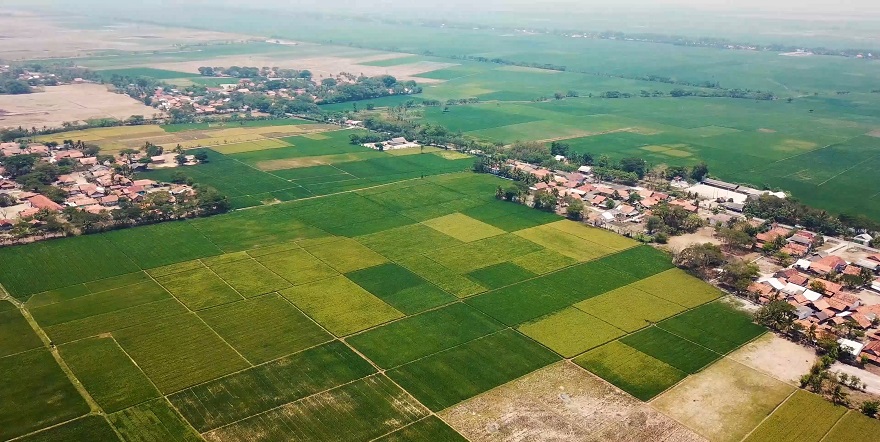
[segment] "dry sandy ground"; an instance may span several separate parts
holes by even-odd
[[[436,83],[441,81],[430,79],[413,77],[416,75],[457,65],[452,63],[431,62],[425,61],[389,67],[368,66],[359,64],[374,61],[400,57],[400,54],[382,54],[364,57],[328,56],[313,56],[299,57],[281,54],[269,55],[240,55],[216,58],[205,60],[177,62],[143,64],[147,67],[176,71],[198,73],[198,68],[204,66],[272,66],[293,69],[308,69],[318,78],[334,76],[344,72],[356,75],[375,76],[388,74],[403,80],[415,80],[421,84]]]
[[[125,95],[109,92],[105,86],[93,84],[46,87],[44,92],[21,95],[0,95],[0,127],[60,127],[63,122],[102,118],[111,118],[124,119],[134,115],[142,115],[149,116],[157,112],[157,110]]]
[[[728,442],[739,441],[754,428],[793,392],[796,388],[727,358],[699,373],[690,377],[650,403],[653,407],[681,422],[710,440]]]
[[[705,227],[692,234],[688,234],[672,237],[669,240],[667,247],[675,253],[680,251],[693,244],[713,243],[714,244],[721,245],[721,241],[714,236],[714,229],[710,227]]]
[[[779,337],[770,333],[746,345],[727,357],[791,385],[798,385],[799,378],[806,373],[818,358],[812,349]]]
[[[700,441],[704,439],[668,417],[626,394],[570,362],[564,361],[535,372],[442,412],[440,417],[470,440],[475,442],[490,441],[666,441],[671,442]]]
[[[15,60],[40,58],[85,56],[108,50],[138,51],[172,49],[175,44],[191,44],[204,42],[237,41],[248,40],[249,36],[208,31],[164,27],[153,25],[124,23],[92,29],[78,29],[74,26],[70,26],[62,17],[50,17],[40,16],[25,12],[0,10],[0,59]]]

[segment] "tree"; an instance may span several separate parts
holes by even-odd
[[[846,405],[848,402],[848,393],[844,390],[842,385],[836,382],[829,392],[833,403],[837,405]]]
[[[555,142],[551,142],[550,150],[550,154],[554,156],[560,155],[568,158],[570,146],[567,144],[554,141]]]
[[[860,407],[860,411],[867,416],[871,417],[875,417],[880,409],[880,402],[876,401],[865,401]]]
[[[757,265],[744,261],[738,260],[725,265],[722,269],[722,273],[720,279],[721,283],[733,289],[738,293],[744,293],[759,273],[759,269]]]
[[[821,294],[825,294],[827,289],[825,285],[822,281],[817,280],[813,280],[810,284],[810,289],[816,292]]]
[[[685,248],[676,256],[674,261],[676,265],[684,269],[700,272],[705,272],[707,269],[716,267],[724,262],[724,256],[722,250],[717,245],[710,243],[694,244]]]
[[[691,170],[690,175],[691,179],[696,181],[700,181],[708,175],[708,167],[706,163],[702,162],[693,166]]]
[[[743,230],[725,227],[718,230],[717,235],[722,241],[724,244],[731,248],[742,250],[746,250],[750,249],[753,243],[753,240],[751,236]]]
[[[662,219],[656,216],[649,216],[646,220],[646,229],[649,235],[659,230],[663,227],[663,223]]]
[[[571,197],[567,197],[566,200],[568,203],[566,210],[566,216],[570,219],[574,220],[579,221],[583,218],[584,205],[581,199]]]
[[[615,208],[616,206],[616,202],[612,199],[607,199],[604,205],[606,209],[611,210]]]
[[[205,163],[209,162],[209,157],[206,151],[198,151],[194,156],[196,160],[200,163]]]
[[[536,209],[548,212],[554,212],[556,208],[557,201],[556,197],[548,192],[537,192],[534,197],[534,206]]]
[[[796,318],[795,307],[783,300],[775,299],[761,307],[755,314],[755,321],[760,324],[772,329],[783,332],[790,331]]]
[[[635,173],[638,177],[640,179],[644,178],[647,170],[647,165],[646,161],[640,158],[634,157],[628,157],[620,160],[619,168],[624,171],[632,173]]]
[[[175,159],[176,163],[181,166],[186,164],[187,160],[186,155],[182,153],[181,153],[177,155],[176,154]]]

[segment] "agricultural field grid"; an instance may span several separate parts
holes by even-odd
[[[672,267],[668,255],[612,233],[494,199],[497,177],[455,172],[373,188],[240,211],[231,214],[0,249],[0,277],[11,302],[3,302],[2,336],[0,364],[16,382],[4,383],[3,397],[22,398],[4,406],[1,439],[29,436],[115,434],[124,440],[266,440],[395,439],[410,431],[459,441],[458,434],[433,415],[560,360],[569,359],[641,400],[650,399],[764,332],[744,314],[720,300],[720,291]],[[39,394],[21,394],[31,388],[65,395],[45,404]]]

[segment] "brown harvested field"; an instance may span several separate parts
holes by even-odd
[[[868,131],[867,135],[872,137],[876,137],[880,138],[880,130],[874,130],[869,132]]]
[[[136,51],[169,50],[174,49],[175,45],[214,42],[244,41],[252,38],[244,35],[190,29],[172,28],[148,24],[122,23],[89,29],[77,27],[76,17],[66,18],[62,16],[48,17],[21,11],[0,11],[0,29],[4,38],[0,38],[0,59],[13,60],[43,58],[87,56],[109,50]]]
[[[725,358],[707,369],[688,378],[651,402],[652,406],[669,416],[674,418],[710,440],[722,442],[739,441],[754,428],[793,392],[796,388],[727,358]]]
[[[96,84],[80,84],[46,87],[44,92],[21,95],[0,95],[0,127],[60,127],[65,120],[71,122],[102,118],[124,119],[134,115],[152,116],[157,110],[127,96],[108,91],[105,86]]]
[[[455,66],[457,64],[424,61],[408,64],[386,67],[370,66],[359,64],[396,57],[400,54],[383,54],[366,56],[360,55],[350,55],[322,56],[318,55],[300,56],[289,54],[280,53],[269,55],[242,55],[219,57],[206,60],[144,64],[139,66],[198,74],[198,68],[204,66],[274,66],[293,69],[308,69],[317,77],[324,77],[335,76],[344,72],[358,75],[375,76],[389,74],[403,80],[414,80],[422,84],[439,82],[441,81],[425,78],[416,78],[415,75]]]
[[[728,357],[745,365],[792,385],[798,385],[800,376],[808,372],[810,368],[818,358],[812,349],[789,341],[769,333],[760,338],[731,353]]]
[[[441,418],[471,441],[592,441],[700,441],[704,439],[673,420],[570,362],[562,361],[490,391],[440,413]]]

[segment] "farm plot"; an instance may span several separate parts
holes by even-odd
[[[515,232],[516,235],[529,240],[546,248],[582,262],[603,257],[614,252],[614,250],[570,234],[546,225],[522,230]]]
[[[382,375],[375,375],[289,404],[268,412],[204,434],[206,441],[230,442],[239,441],[256,442],[282,440],[327,441],[345,440],[350,441],[366,441],[379,437],[426,416],[428,412],[403,391]]]
[[[575,363],[592,372],[637,398],[646,401],[657,395],[686,377],[687,373],[680,370],[624,344],[619,341],[614,341],[603,346],[590,351],[574,359]]]
[[[671,269],[646,278],[634,283],[633,287],[658,297],[689,308],[695,307],[718,298],[722,293],[714,287],[678,269]]]
[[[539,245],[515,235],[506,234],[488,238],[454,247],[438,250],[430,250],[425,256],[448,268],[461,274],[467,273],[488,266],[502,263],[523,255],[543,249]]]
[[[169,396],[169,400],[198,431],[206,432],[333,388],[376,373],[372,366],[338,340],[321,346],[192,387]]]
[[[670,365],[686,373],[695,373],[722,356],[721,355],[656,327],[651,327],[636,333],[622,338],[621,342],[631,347]]]
[[[403,319],[348,338],[348,342],[380,367],[392,368],[412,361],[456,346],[501,330],[503,326],[485,315],[461,303],[456,303],[446,307]]]
[[[194,314],[185,314],[168,318],[152,323],[138,325],[114,332],[114,336],[122,347],[161,391],[166,394],[248,367],[247,362],[230,347]]]
[[[3,399],[0,403],[0,439],[6,440],[81,416],[89,412],[89,407],[71,383],[48,350],[38,349],[27,352],[0,358],[0,395]]]
[[[388,375],[429,408],[434,411],[441,410],[469,398],[556,361],[560,358],[534,342],[511,330],[505,330],[423,358],[389,371]]]
[[[544,249],[512,259],[511,263],[528,271],[538,274],[544,274],[558,270],[572,265],[577,264],[578,260],[566,256],[552,250]]]
[[[470,242],[506,233],[498,228],[474,219],[460,213],[456,213],[422,222],[423,224],[440,232],[464,242]]]
[[[424,256],[418,255],[414,255],[404,258],[399,258],[398,263],[446,291],[460,298],[471,296],[478,293],[484,292],[487,289],[471,279],[459,274]]]
[[[463,214],[506,231],[511,232],[538,226],[561,220],[561,218],[557,215],[532,209],[523,205],[497,201],[494,200],[485,204],[468,209],[462,210]],[[488,192],[489,196],[494,192]]]
[[[151,442],[158,441],[181,442],[197,442],[203,440],[199,436],[164,399],[160,398],[131,407],[109,416],[108,418],[124,442]]]
[[[143,269],[161,266],[219,254],[223,252],[206,238],[188,222],[167,222],[135,229],[119,230],[106,234],[108,240],[129,256]]]
[[[125,286],[91,294],[56,303],[41,306],[30,309],[31,315],[43,326],[49,326],[82,319],[89,317],[166,299],[171,296],[162,287],[151,281],[146,281],[135,285]]]
[[[847,412],[846,407],[836,406],[817,395],[798,389],[794,394],[780,406],[765,420],[744,440],[748,442],[768,441],[789,442],[817,442],[823,438]],[[805,424],[804,416],[809,416],[809,424]]]
[[[332,335],[328,333],[279,295],[270,294],[264,296],[200,311],[199,316],[228,343],[252,363],[260,363],[302,350],[333,339]]]
[[[324,231],[295,218],[279,206],[262,207],[218,216],[193,220],[192,223],[201,233],[226,252],[233,252],[268,246],[291,241],[321,237],[328,235]],[[283,229],[277,226],[281,224],[285,225]]]
[[[478,282],[482,285],[490,289],[495,289],[521,282],[538,275],[514,264],[509,262],[505,262],[473,271],[466,276]]]
[[[587,226],[581,223],[568,220],[562,220],[546,224],[546,226],[556,229],[615,251],[621,251],[638,245],[637,241],[627,238],[604,229],[596,228]]]
[[[235,261],[208,265],[218,276],[245,298],[249,298],[276,291],[289,287],[290,283],[245,254],[244,259]]]
[[[728,359],[724,359],[701,372],[688,378],[651,402],[654,407],[713,441],[726,442],[740,441],[780,404],[794,392],[795,388]]]
[[[293,303],[329,331],[337,336],[343,336],[375,326],[404,316],[403,314],[345,277],[340,275],[332,278],[305,284],[283,290],[279,293]]]
[[[378,442],[417,442],[421,441],[444,442],[466,442],[467,440],[437,417],[430,416],[421,420],[380,438],[375,440]]]
[[[334,269],[291,242],[292,249],[281,252],[255,256],[259,253],[255,251],[250,253],[259,263],[291,284],[296,285],[310,283],[340,275]]]
[[[106,413],[111,413],[160,396],[159,393],[149,380],[122,350],[111,337],[95,337],[81,340],[59,346],[59,350],[65,362],[90,394]]]
[[[563,356],[569,358],[606,343],[623,335],[624,331],[575,308],[568,308],[535,321],[520,325],[518,330]]]
[[[570,362],[565,361],[551,365],[443,411],[439,416],[473,442],[485,442],[501,440],[550,440],[562,442],[639,441],[703,441],[700,437],[683,426]]]
[[[352,239],[344,238],[340,238],[331,242],[325,242],[319,245],[313,246],[304,246],[304,249],[314,256],[341,273],[346,273],[371,267],[385,263],[387,259]]]
[[[388,258],[394,260],[422,253],[432,248],[440,249],[462,244],[462,242],[421,224],[412,224],[366,235],[355,238],[360,243]]]
[[[41,347],[43,344],[28,322],[17,308],[10,302],[0,301],[0,358]]]
[[[391,188],[366,189],[357,193],[388,208],[399,212],[429,206],[436,206],[454,202],[466,197],[461,193],[453,189],[447,188],[435,183],[426,183],[421,180],[405,182]]]
[[[670,256],[663,252],[648,246],[641,246],[628,249],[616,254],[606,257],[601,261],[607,266],[613,268],[619,271],[630,275],[637,280],[644,279],[674,267],[671,262]]]
[[[148,323],[162,318],[188,312],[186,307],[173,298],[169,298],[121,309],[106,313],[93,315],[77,320],[50,326],[42,328],[55,343],[70,342],[79,339],[110,332],[137,324]]]
[[[348,278],[398,310],[406,314],[415,314],[457,300],[456,297],[445,292],[414,273],[396,264],[388,263],[365,269],[346,274]]]
[[[220,278],[209,268],[204,267],[192,270],[176,273],[155,279],[159,283],[189,309],[196,310],[242,300],[244,298]]]
[[[16,440],[22,442],[56,442],[79,441],[118,441],[119,439],[108,422],[103,416],[94,415],[90,415],[22,438]]]
[[[573,306],[627,332],[632,332],[676,314],[684,310],[682,306],[651,295],[629,285],[580,302]]]
[[[758,337],[766,331],[763,327],[752,322],[750,314],[720,301],[716,301],[699,307],[659,323],[658,327],[721,354],[725,354]]]
[[[823,440],[830,442],[870,442],[875,439],[880,429],[880,423],[875,419],[869,418],[856,411],[849,410],[828,433]]]
[[[26,246],[8,247],[0,249],[0,281],[10,294],[20,300],[27,300],[32,294],[95,280],[140,271],[139,267],[102,235],[89,235],[35,243]],[[100,256],[101,260],[82,260],[82,256]],[[32,270],[40,269],[39,273]]]

